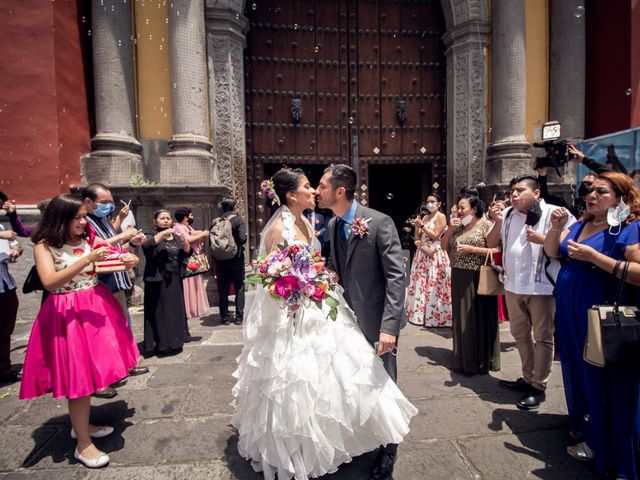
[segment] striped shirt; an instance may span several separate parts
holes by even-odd
[[[113,293],[130,289],[132,285],[129,275],[127,271],[119,271],[98,275],[98,280],[106,286]],[[92,215],[88,215],[87,218],[90,225],[95,231],[97,237],[105,240],[115,236],[116,232],[113,226],[108,218],[100,218]],[[114,245],[119,248],[122,248],[120,243]]]

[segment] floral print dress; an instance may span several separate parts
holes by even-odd
[[[410,282],[406,297],[405,304],[408,320],[411,324],[429,327],[450,327],[452,323],[451,296],[451,279],[450,262],[447,252],[442,249],[440,239],[433,241],[426,235],[422,235],[420,247],[425,246],[434,250],[433,256],[426,254],[422,249],[418,248],[413,260],[410,277]],[[435,229],[435,217],[425,225],[430,229]]]

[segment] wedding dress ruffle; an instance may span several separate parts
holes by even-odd
[[[338,294],[340,302],[339,313],[335,322],[329,319],[326,305],[321,310],[313,304],[301,308],[292,319],[268,294],[264,288],[259,287],[245,316],[244,329],[244,348],[237,359],[238,367],[233,376],[238,379],[233,391],[237,399],[237,411],[232,422],[239,432],[238,448],[241,455],[251,461],[255,471],[263,471],[266,479],[272,480],[277,472],[279,480],[295,478],[301,480],[334,472],[340,464],[348,462],[354,457],[389,443],[400,443],[409,431],[409,421],[418,411],[404,396],[385,371],[382,362],[365,339],[343,297]]]

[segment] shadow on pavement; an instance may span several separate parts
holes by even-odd
[[[26,468],[33,467],[47,457],[51,457],[53,464],[68,462],[72,464],[80,463],[72,456],[77,442],[70,437],[70,422],[67,414],[51,418],[35,429],[32,434],[35,444],[21,465]],[[125,401],[121,400],[91,407],[91,423],[97,425],[110,425],[114,427],[114,433],[108,437],[95,440],[96,446],[107,453],[118,451],[124,447],[125,442],[122,434],[132,423],[125,420],[135,415],[135,409],[129,407]]]

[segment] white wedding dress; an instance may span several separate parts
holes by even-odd
[[[337,321],[329,320],[326,306],[321,310],[314,305],[299,308],[294,322],[260,285],[244,317],[244,348],[237,359],[238,367],[233,375],[238,380],[232,391],[237,400],[237,410],[232,422],[239,433],[238,449],[241,455],[250,461],[255,471],[263,471],[265,479],[272,480],[277,472],[279,480],[292,479],[301,480],[334,472],[340,464],[348,462],[354,457],[389,443],[400,443],[409,431],[409,421],[418,412],[387,374],[380,359],[366,340],[341,294],[333,292],[340,302]],[[285,207],[280,207],[262,232],[261,256],[284,238],[290,244],[296,241],[293,214]],[[269,239],[275,231],[278,237]]]

